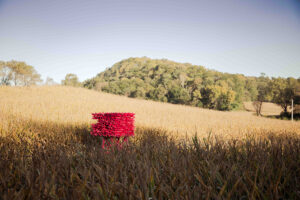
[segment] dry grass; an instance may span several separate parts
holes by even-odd
[[[275,103],[264,102],[262,108],[262,115],[270,116],[275,115],[281,115],[279,114],[283,111],[282,109],[279,105],[273,104]],[[252,102],[244,102],[245,109],[252,112],[255,112],[255,110],[252,104]],[[287,110],[290,111],[290,109]]]
[[[53,122],[45,122],[30,120],[25,120],[11,116],[1,120],[6,120],[6,127],[0,126],[0,199],[133,199],[283,199],[300,199],[300,139],[299,135],[285,134],[278,136],[267,134],[261,139],[249,137],[244,140],[225,140],[208,137],[200,140],[194,139],[192,143],[177,143],[160,129],[137,128],[136,135],[129,145],[120,150],[112,148],[109,152],[101,150],[99,138],[89,135],[90,127],[86,124],[73,124]]]
[[[221,112],[183,106],[127,98],[78,88],[60,87],[41,87],[17,88],[1,87],[0,95],[0,199],[157,199],[300,199],[300,123],[257,117],[248,112]],[[136,136],[132,138],[129,145],[120,150],[114,149],[107,151],[102,150],[99,138],[90,135],[91,112],[135,112],[137,121]],[[187,133],[189,140],[179,140],[174,136],[177,131],[181,138]],[[197,130],[199,138],[194,137]]]
[[[275,132],[300,133],[300,122],[292,122],[280,120],[257,117],[253,113],[241,111],[235,112],[222,112],[186,106],[163,103],[129,98],[105,93],[101,93],[90,90],[80,88],[64,87],[57,86],[55,87],[40,87],[16,88],[4,87],[0,88],[0,108],[2,114],[18,116],[24,119],[30,119],[42,122],[49,121],[53,122],[79,124],[85,123],[87,124],[92,123],[91,116],[91,112],[132,112],[136,113],[136,125],[152,128],[162,128],[182,137],[189,136],[193,136],[196,132],[200,136],[207,136],[208,133],[228,138],[242,138],[246,135],[251,134],[259,136],[263,136],[266,132]]]

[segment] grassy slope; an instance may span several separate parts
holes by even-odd
[[[284,121],[259,117],[254,116],[252,112],[223,112],[192,107],[181,105],[177,105],[129,98],[105,93],[101,93],[81,88],[64,87],[59,86],[55,87],[40,87],[20,88],[0,87],[0,108],[2,113],[13,114],[26,119],[33,119],[39,121],[49,121],[63,123],[92,123],[91,116],[91,112],[132,112],[136,113],[136,125],[154,128],[162,128],[182,136],[189,135],[194,135],[196,131],[200,135],[205,135],[211,132],[217,135],[221,135],[225,137],[240,137],[250,133],[251,134],[260,135],[266,132],[293,132],[300,133],[300,122],[293,123],[288,121]]]
[[[101,94],[91,91],[77,88],[57,87],[40,87],[36,88],[0,88],[0,199],[151,199],[209,199],[300,199],[300,188],[299,184],[300,176],[300,138],[298,134],[286,134],[295,130],[300,125],[277,120],[269,120],[255,117],[245,112],[237,112],[225,113],[181,106],[149,102],[106,94]],[[158,129],[137,127],[135,136],[129,146],[125,146],[121,151],[115,150],[105,151],[101,150],[99,138],[90,135],[90,112],[97,111],[128,111],[137,112],[137,124],[157,127],[175,125],[170,130],[178,128],[189,130],[193,124],[189,126],[188,121],[192,123],[203,120],[208,124],[214,125],[214,129],[225,134],[221,121],[227,122],[231,120],[240,127],[233,127],[233,132],[243,128],[243,124],[237,122],[239,118],[247,119],[248,126],[266,126],[271,131],[283,134],[270,134],[265,132],[262,137],[248,137],[244,140],[214,140],[208,137],[201,140],[194,140],[191,146],[176,142],[162,131]],[[280,126],[288,131],[280,132],[276,127]],[[254,133],[262,135],[258,128]],[[291,125],[295,127],[289,129]],[[224,123],[225,127],[229,124]]]
[[[268,102],[264,102],[262,108],[262,115],[270,116],[279,115],[280,115],[280,114],[283,110],[280,106],[273,103]],[[255,110],[252,104],[252,102],[244,102],[245,109],[252,112],[255,112]],[[290,109],[287,110],[290,112]]]

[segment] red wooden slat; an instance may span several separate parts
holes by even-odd
[[[93,135],[107,137],[122,137],[133,136],[134,134],[134,113],[92,113],[93,119],[95,119],[98,121],[96,124],[92,124],[92,130],[91,134]]]

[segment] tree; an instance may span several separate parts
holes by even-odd
[[[300,81],[299,81],[300,79],[298,79],[298,83],[295,89],[294,105],[294,113],[300,117]]]
[[[81,84],[77,76],[77,75],[70,73],[66,75],[64,80],[62,80],[62,85],[77,87],[81,86]]]
[[[232,90],[230,90],[226,89],[226,91],[222,91],[217,100],[217,104],[216,108],[219,110],[226,111],[231,110],[233,105],[233,101],[235,100],[235,92]]]
[[[273,96],[273,97],[272,101],[282,107],[284,113],[287,113],[287,110],[289,106],[291,106],[292,99],[294,98],[295,94],[295,89],[297,86],[297,80],[293,78],[284,79],[282,78],[273,78],[270,85]]]
[[[146,96],[146,92],[145,92],[144,88],[140,87],[136,88],[132,93],[131,91],[130,97],[137,98],[144,98]]]
[[[7,66],[6,67],[6,63],[2,61],[0,61],[0,85],[10,85],[11,75],[11,68]]]
[[[168,91],[162,86],[159,86],[159,87],[151,89],[147,94],[147,97],[150,99],[158,101],[167,102],[168,100],[168,98],[166,96]]]
[[[198,89],[193,91],[191,97],[192,95],[192,100],[191,104],[199,107],[202,107],[203,105],[201,101],[202,97],[200,90],[201,89]]]
[[[246,88],[245,95],[245,100],[248,101],[255,101],[258,94],[257,88],[257,84],[255,79],[247,79],[245,85],[245,90]]]
[[[263,101],[261,101],[255,100],[257,101],[253,101],[252,104],[255,110],[257,116],[261,116],[262,107]]]
[[[49,77],[47,77],[45,83],[45,85],[51,86],[52,85],[56,85],[55,81],[51,78]]]
[[[202,98],[202,102],[204,107],[206,108],[222,110],[231,110],[235,97],[235,92],[225,85],[210,85],[201,89]]]
[[[263,115],[261,114],[263,103],[263,102],[267,100],[266,99],[267,93],[268,91],[266,86],[260,85],[258,88],[258,92],[257,99],[252,103],[256,112],[257,117],[258,116],[259,116]]]
[[[185,86],[185,82],[187,78],[186,74],[182,72],[179,74],[179,79],[181,87],[184,88]]]
[[[108,83],[106,82],[97,82],[94,88],[96,91],[101,91],[104,86],[107,86]]]
[[[261,73],[261,76],[258,78],[257,83],[257,96],[253,102],[254,103],[252,103],[258,117],[259,116],[263,115],[261,113],[263,105],[263,102],[269,102],[272,100],[272,96],[270,84],[270,81],[268,77],[266,77],[264,73]]]
[[[235,102],[240,103],[242,103],[245,97],[245,90],[244,92],[245,84],[245,79],[243,75],[235,74],[236,75],[232,75],[232,79],[231,79],[233,83],[232,89],[236,92],[235,98]]]
[[[187,103],[190,99],[190,97],[187,91],[183,88],[179,86],[175,86],[173,87],[169,90],[167,95],[168,97],[168,101],[172,103],[179,104],[187,104]]]
[[[202,79],[199,77],[195,77],[195,78],[189,81],[187,81],[187,89],[191,98],[191,105],[198,106],[198,107],[202,107],[202,101],[201,103],[202,96],[200,91],[202,87]]]
[[[24,62],[21,62],[12,60],[12,61],[7,62],[3,62],[3,60],[0,64],[0,73],[1,81],[0,83],[3,85],[26,86],[33,85],[40,83],[42,81],[39,74],[36,71],[32,66],[28,65]]]

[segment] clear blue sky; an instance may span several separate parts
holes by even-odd
[[[218,1],[208,0],[204,1],[172,0],[108,0],[104,1],[72,0],[0,0],[0,60],[8,61],[12,59],[26,62],[36,68],[43,78],[51,77],[58,82],[68,73],[74,73],[78,75],[81,81],[92,77],[121,60],[130,57],[137,57],[146,56],[152,58],[165,58],[180,62],[187,62],[224,72],[239,73],[258,76],[261,72],[265,72],[268,76],[300,77],[300,0],[294,0],[222,0]]]

